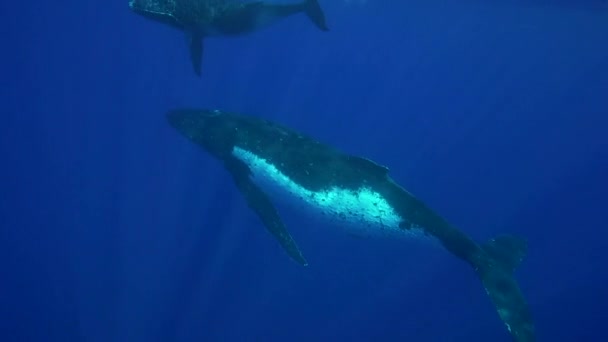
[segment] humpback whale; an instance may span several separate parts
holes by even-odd
[[[453,226],[390,177],[388,168],[363,157],[351,155],[276,123],[252,116],[216,110],[182,108],[169,111],[166,115],[168,121],[177,131],[221,161],[250,207],[291,258],[301,265],[309,265],[284,224],[275,206],[276,201],[292,200],[301,208],[307,208],[339,223],[353,231],[388,236],[430,236],[452,254],[470,265],[481,280],[482,284],[501,318],[516,342],[535,342],[534,324],[527,303],[513,274],[526,253],[527,245],[524,239],[510,235],[502,235],[482,244],[476,243],[464,233]]]
[[[201,75],[204,38],[214,36],[231,36],[240,35],[252,32],[273,24],[283,18],[299,13],[305,13],[318,28],[323,31],[328,31],[324,14],[317,0],[304,0],[300,3],[288,4],[273,4],[260,1],[252,2],[240,2],[229,0],[130,0],[129,6],[135,13],[186,32],[189,38],[190,59],[195,72],[199,76]]]

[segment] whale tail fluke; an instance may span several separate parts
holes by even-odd
[[[491,240],[481,246],[482,256],[472,263],[496,309],[500,317],[507,327],[516,342],[535,342],[535,335],[533,321],[526,301],[513,274],[515,269],[521,262],[526,254],[527,246],[526,241],[518,237],[506,235]]]
[[[325,16],[321,7],[317,0],[305,0],[304,7],[305,5],[305,13],[316,26],[323,31],[330,31],[326,23]]]

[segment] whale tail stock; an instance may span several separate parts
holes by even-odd
[[[504,235],[493,239],[482,245],[477,257],[470,261],[480,279],[487,293],[496,308],[497,312],[516,342],[535,342],[535,335],[533,321],[526,301],[514,277],[514,270],[521,262],[526,254],[527,244],[524,239],[509,235]]]
[[[305,13],[316,26],[323,31],[330,31],[326,23],[325,16],[321,7],[317,0],[305,0],[304,5],[303,3]]]

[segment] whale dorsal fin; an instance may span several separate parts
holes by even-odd
[[[357,156],[348,156],[347,158],[349,162],[354,167],[370,172],[380,177],[383,177],[387,175],[389,171],[388,167],[379,164],[366,158],[361,157]]]

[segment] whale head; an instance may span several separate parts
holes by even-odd
[[[175,16],[176,12],[176,0],[130,0],[129,5],[130,9],[142,16],[150,19],[159,22],[181,29],[183,28],[179,21]]]
[[[183,135],[216,156],[220,156],[231,151],[237,132],[231,115],[227,113],[217,110],[183,109],[176,109],[168,112],[166,116],[169,123]]]

